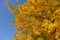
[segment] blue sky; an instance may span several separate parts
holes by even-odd
[[[10,22],[14,22],[14,17],[12,13],[8,10],[7,10],[5,1],[7,0],[0,0],[0,40],[12,40],[12,38],[15,34],[16,30],[15,30],[14,26],[9,25]],[[20,0],[19,3],[20,4],[21,4],[27,0]],[[14,3],[15,1],[16,0],[11,1]]]

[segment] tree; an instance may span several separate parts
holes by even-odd
[[[8,5],[8,10],[10,10],[14,15],[15,20],[15,24],[16,26],[15,27],[17,31],[18,29],[18,31],[15,36],[14,39],[15,40],[60,40],[59,36],[60,38],[60,1],[58,0],[28,0],[22,5],[19,4],[17,7],[13,7]]]

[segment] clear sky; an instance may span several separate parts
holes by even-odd
[[[9,22],[14,22],[14,17],[12,13],[8,10],[7,10],[5,1],[7,0],[0,0],[0,40],[12,40],[13,35],[15,35],[15,28],[13,26],[9,25]],[[20,0],[19,3],[21,4],[27,0]],[[13,4],[15,1],[16,0],[12,0]]]

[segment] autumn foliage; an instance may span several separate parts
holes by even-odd
[[[15,24],[16,26],[15,27],[17,31],[18,29],[18,31],[15,36],[14,39],[15,40],[60,40],[60,0],[28,0],[22,5],[19,4],[17,7],[8,6],[8,10],[10,10],[14,15],[15,20]]]

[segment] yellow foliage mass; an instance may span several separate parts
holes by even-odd
[[[16,26],[15,27],[17,31],[18,29],[18,31],[15,36],[14,39],[15,40],[60,40],[60,1],[58,0],[27,0],[23,5],[19,5],[16,7],[15,8],[11,6],[8,6],[8,8],[14,15],[15,20],[15,24]],[[17,2],[19,1],[17,0],[16,0]]]

